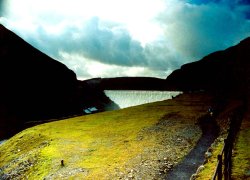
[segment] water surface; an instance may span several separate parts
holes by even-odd
[[[170,99],[182,93],[183,92],[175,91],[144,91],[124,90],[104,90],[105,94],[121,108],[124,108],[139,105],[163,100]]]
[[[4,143],[6,140],[0,140],[0,145]]]

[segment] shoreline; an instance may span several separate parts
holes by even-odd
[[[0,140],[0,145],[1,145],[8,140],[4,139],[2,140]]]

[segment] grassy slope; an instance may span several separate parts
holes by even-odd
[[[233,152],[233,157],[232,162],[233,160],[232,177],[234,179],[250,179],[250,153],[249,149],[250,143],[250,112],[249,109],[243,120],[238,137],[237,137],[235,145],[235,148]]]
[[[197,118],[206,113],[207,109],[211,102],[211,98],[205,95],[198,94],[194,95],[186,94],[178,97],[173,100],[164,101],[125,109],[116,111],[100,113],[92,115],[78,117],[40,125],[23,131],[16,135],[5,143],[0,146],[0,177],[18,178],[41,179],[45,178],[52,179],[65,178],[108,179],[132,177],[149,178],[160,178],[159,172],[166,173],[169,167],[178,163],[193,147],[201,134],[199,127],[195,125]],[[61,160],[64,160],[64,166],[61,165]]]

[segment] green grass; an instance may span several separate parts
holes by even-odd
[[[202,95],[183,95],[173,100],[165,101],[114,111],[95,114],[86,116],[82,116],[40,125],[24,130],[0,146],[0,167],[2,170],[2,174],[6,174],[11,178],[16,178],[43,179],[45,176],[53,179],[63,178],[96,179],[116,179],[119,177],[126,177],[129,170],[138,168],[139,177],[156,177],[159,171],[163,159],[176,164],[191,150],[201,135],[201,131],[196,124],[198,117],[205,113],[211,101],[210,97]],[[145,172],[146,166],[141,164],[150,161],[151,168]],[[176,142],[176,138],[182,138],[181,144]],[[64,160],[64,166],[61,165],[61,160]]]
[[[233,157],[232,162],[233,160],[232,177],[234,179],[250,179],[250,153],[249,149],[250,143],[250,114],[248,110],[248,113],[243,120],[241,127],[241,129],[235,144],[235,148],[233,152]]]
[[[204,170],[201,171],[198,175],[196,179],[199,180],[208,180],[212,179],[212,177],[216,169],[217,163],[218,163],[217,156],[221,153],[223,146],[224,142],[222,141],[220,142],[218,142],[213,148],[212,155],[208,160],[208,162],[203,166],[205,167]]]

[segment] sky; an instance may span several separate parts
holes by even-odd
[[[199,60],[206,55],[215,51],[222,50],[238,43],[243,39],[250,36],[250,0],[72,0],[68,1],[64,0],[0,0],[0,23],[17,34],[30,44],[51,57],[61,62],[76,73],[78,79],[88,79],[98,77],[143,76],[165,78],[174,70],[187,63]]]

